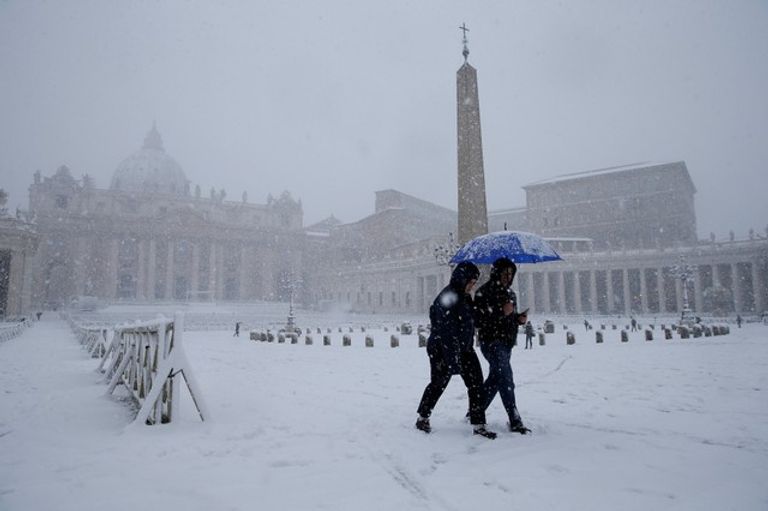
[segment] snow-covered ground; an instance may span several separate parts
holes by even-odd
[[[614,510],[619,509],[768,510],[768,327],[752,323],[723,337],[645,342],[640,332],[630,334],[630,343],[620,344],[618,331],[608,330],[605,344],[595,345],[594,334],[575,324],[577,344],[567,347],[563,330],[547,337],[547,346],[513,350],[519,407],[533,434],[526,437],[504,432],[505,415],[498,399],[489,407],[489,426],[501,434],[494,442],[473,435],[463,418],[467,407],[465,390],[459,377],[453,379],[432,417],[434,432],[428,436],[414,429],[415,409],[428,378],[427,356],[412,336],[402,336],[400,348],[389,348],[389,332],[375,331],[376,347],[363,348],[363,334],[356,330],[351,347],[342,347],[337,333],[331,346],[324,346],[317,335],[312,346],[248,341],[247,332],[235,339],[230,330],[184,333],[184,347],[213,418],[201,423],[187,397],[178,421],[168,425],[127,427],[135,412],[125,400],[104,397],[105,386],[94,371],[99,361],[88,358],[64,322],[48,315],[17,338],[0,343],[0,510],[172,509],[186,510],[319,509],[469,509]]]

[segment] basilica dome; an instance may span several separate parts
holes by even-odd
[[[189,196],[189,183],[180,165],[164,151],[161,137],[154,124],[145,138],[143,146],[140,150],[132,154],[122,161],[115,171],[110,186],[111,190],[146,193],[159,193],[180,196]]]

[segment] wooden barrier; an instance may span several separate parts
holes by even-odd
[[[115,326],[113,338],[102,361],[111,360],[106,376],[110,381],[107,394],[112,394],[118,385],[122,383],[130,394],[138,403],[140,408],[135,420],[135,424],[157,424],[171,422],[178,406],[180,381],[177,376],[182,375],[200,417],[203,421],[209,416],[182,345],[183,315],[178,313],[173,320],[162,319],[151,322]]]

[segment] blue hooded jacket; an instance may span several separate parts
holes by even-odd
[[[439,357],[448,367],[451,374],[460,374],[460,356],[462,352],[473,350],[474,327],[472,298],[465,290],[468,282],[479,277],[480,272],[474,264],[469,262],[462,262],[457,265],[452,274],[450,282],[437,296],[430,308],[431,330],[427,346],[430,356]]]

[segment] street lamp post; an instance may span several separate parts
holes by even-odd
[[[695,321],[695,317],[693,311],[690,307],[688,292],[688,281],[692,279],[695,274],[697,267],[693,265],[688,265],[685,260],[685,256],[680,255],[680,262],[672,267],[672,271],[673,276],[681,280],[683,296],[683,309],[681,313],[681,324],[692,325]]]

